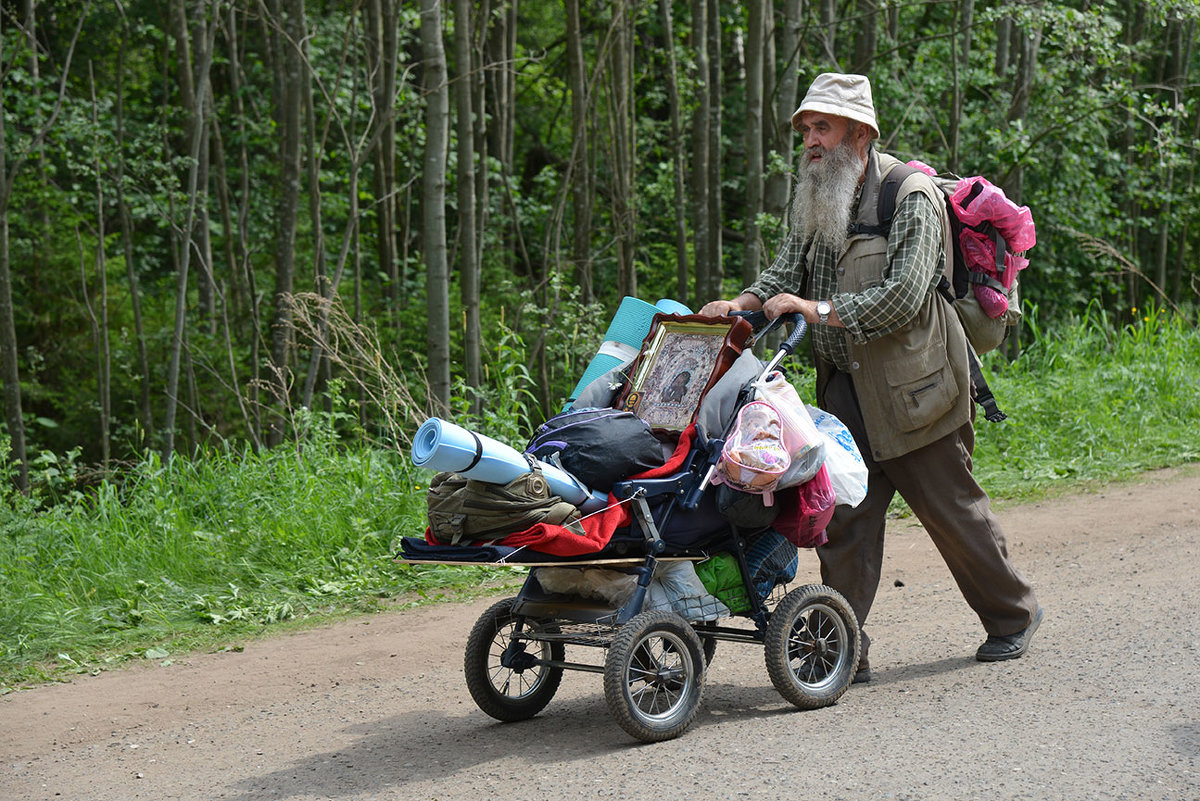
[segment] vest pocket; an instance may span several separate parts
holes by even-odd
[[[933,424],[953,408],[957,397],[957,387],[948,360],[927,350],[921,357],[891,362],[884,369],[892,399],[892,408],[899,429],[904,432],[910,432]]]
[[[839,276],[838,284],[840,292],[859,292],[881,285],[883,281],[883,272],[886,267],[887,241],[884,237],[862,237],[851,240],[847,251],[838,262],[839,270],[845,271]]]

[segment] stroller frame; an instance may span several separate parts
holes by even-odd
[[[613,496],[632,505],[634,526],[641,531],[644,555],[606,558],[597,553],[579,560],[534,563],[518,595],[495,603],[477,620],[469,636],[463,659],[467,688],[480,709],[500,722],[524,720],[540,713],[555,696],[565,670],[601,673],[608,710],[627,733],[645,743],[677,738],[691,725],[699,711],[705,674],[719,640],[763,645],[768,676],[783,698],[801,710],[831,706],[848,690],[858,665],[861,644],[859,626],[853,610],[838,592],[822,584],[777,587],[768,598],[759,598],[747,560],[744,533],[732,524],[725,537],[706,544],[709,551],[726,550],[735,556],[750,608],[734,615],[751,619],[754,629],[689,620],[672,608],[647,608],[648,589],[660,564],[674,560],[699,561],[707,554],[673,550],[661,536],[676,509],[695,509],[712,477],[725,439],[696,441],[679,472],[664,478],[622,481],[613,487]],[[637,575],[633,595],[618,605],[579,596],[547,592],[537,580],[539,569],[549,568],[609,568]],[[769,374],[805,335],[803,319],[793,314],[795,329],[762,374]],[[567,660],[566,647],[605,649],[604,665]],[[654,515],[648,500],[665,499]],[[766,320],[761,314],[750,322],[756,328]],[[775,322],[758,332],[760,338]]]

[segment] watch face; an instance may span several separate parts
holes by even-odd
[[[826,301],[822,301],[818,303],[816,308],[818,313],[819,314],[824,316],[830,314],[832,310],[831,304]]]

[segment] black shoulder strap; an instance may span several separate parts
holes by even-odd
[[[1000,410],[997,402],[983,374],[980,360],[968,342],[967,348],[968,352],[969,368],[971,380],[974,386],[974,402],[984,409],[985,419],[991,422],[1000,422],[1007,419],[1007,414]]]
[[[848,227],[848,235],[866,235],[887,237],[890,233],[891,224],[895,213],[898,191],[902,183],[911,175],[919,170],[906,164],[899,164],[891,169],[882,180],[879,189],[877,208],[877,225],[867,225],[859,223],[851,223]]]

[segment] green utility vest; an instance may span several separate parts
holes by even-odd
[[[867,343],[854,343],[849,331],[845,331],[851,359],[851,374],[875,461],[897,458],[942,438],[973,419],[966,337],[956,314],[931,286],[915,318],[902,329]],[[837,292],[856,293],[882,283],[889,270],[887,238],[878,235],[858,234],[851,236],[837,264]],[[882,177],[901,162],[889,155],[871,151],[855,221],[865,226],[877,225],[878,194]],[[908,178],[898,190],[896,207],[914,190],[925,194],[939,211],[943,224],[943,244],[952,241],[942,191],[921,173]],[[817,358],[817,399],[824,406],[824,393],[834,366]],[[952,269],[952,262],[944,261],[943,269]],[[810,250],[808,268],[812,269],[812,254]]]

